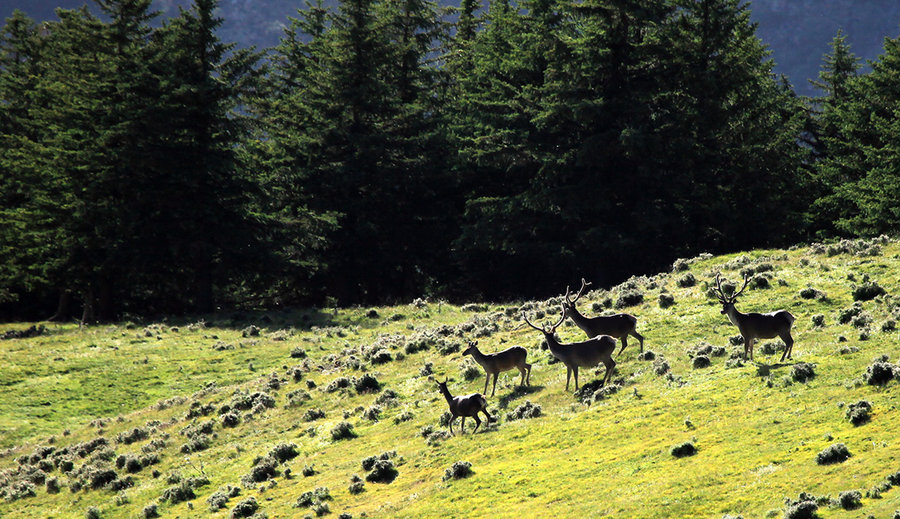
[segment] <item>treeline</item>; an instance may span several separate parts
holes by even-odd
[[[550,293],[582,276],[604,283],[662,268],[678,256],[787,244],[816,237],[875,234],[897,230],[900,40],[888,40],[871,73],[859,75],[859,64],[839,34],[824,62],[818,99],[799,98],[784,80],[773,75],[769,57],[741,0],[587,0],[575,3],[552,0],[491,1],[487,6],[468,0],[450,13],[425,0],[342,0],[336,10],[309,3],[290,23],[279,46],[260,52],[236,49],[217,40],[216,0],[198,0],[174,19],[155,21],[150,0],[94,0],[102,12],[58,10],[58,21],[37,25],[19,12],[7,21],[0,36],[0,295],[6,317],[82,316],[90,321],[132,314],[204,312],[224,307],[324,302],[331,304],[373,303],[423,296],[500,299]]]

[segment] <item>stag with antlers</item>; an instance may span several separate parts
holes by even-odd
[[[719,302],[723,305],[721,313],[728,316],[729,320],[737,327],[744,340],[744,360],[753,360],[753,347],[755,339],[768,339],[776,337],[780,337],[785,344],[785,350],[780,361],[791,358],[792,348],[794,342],[791,336],[791,327],[796,318],[786,310],[780,310],[764,314],[756,313],[741,313],[735,307],[737,297],[741,295],[749,283],[749,277],[745,277],[743,286],[730,296],[726,296],[721,287],[720,274],[717,274],[715,279]]]
[[[563,305],[564,316],[572,319],[575,324],[591,338],[602,335],[610,336],[621,341],[621,348],[617,354],[621,355],[627,345],[627,337],[631,335],[639,340],[641,353],[643,353],[644,337],[635,331],[637,318],[629,314],[621,313],[609,316],[598,316],[590,318],[583,315],[576,309],[576,303],[581,297],[585,290],[591,283],[587,282],[582,278],[581,287],[575,297],[570,299],[570,290],[568,285]]]
[[[568,391],[570,381],[573,371],[575,380],[575,390],[578,391],[578,367],[593,367],[602,362],[607,369],[602,382],[603,386],[612,377],[616,363],[611,357],[616,347],[616,341],[613,337],[606,335],[600,335],[582,342],[562,344],[556,339],[555,332],[565,319],[565,310],[556,323],[548,328],[538,327],[530,322],[524,312],[522,314],[523,318],[528,325],[544,334],[552,355],[567,366],[567,378],[566,391]]]

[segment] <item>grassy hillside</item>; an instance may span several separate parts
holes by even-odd
[[[891,517],[900,507],[900,413],[897,409],[900,380],[889,380],[891,364],[875,362],[884,354],[894,363],[900,355],[895,321],[900,320],[900,244],[884,239],[678,261],[669,274],[633,279],[612,291],[590,291],[578,305],[588,316],[620,307],[639,318],[638,331],[646,337],[644,356],[633,339],[618,361],[614,390],[566,393],[564,365],[552,362],[539,334],[521,323],[521,310],[542,321],[558,319],[559,299],[511,305],[452,305],[422,301],[398,307],[205,316],[205,320],[89,327],[49,324],[38,337],[0,340],[0,496],[0,517],[153,517],[153,511],[163,517],[236,517],[253,506],[239,504],[251,497],[268,518],[350,514],[354,517],[492,516],[643,517],[782,517],[786,501],[806,492],[818,498],[820,517]],[[517,372],[504,373],[488,409],[500,420],[477,433],[450,437],[440,420],[447,407],[433,379],[448,377],[455,395],[482,391],[484,375],[460,354],[467,340],[476,339],[484,352],[519,344],[529,349],[532,388],[516,390]],[[743,311],[789,310],[796,316],[794,360],[781,364],[776,340],[757,345],[754,364],[737,360],[736,331],[707,289],[718,271],[734,282],[745,272],[755,278],[737,305]],[[841,463],[818,465],[816,455],[838,442],[852,455]],[[849,406],[863,400],[871,403],[871,418],[855,426],[846,416]],[[469,477],[445,479],[445,473],[457,460],[472,463]],[[839,504],[841,492],[860,490],[860,507],[847,511]],[[568,322],[558,330],[563,341],[582,340],[582,332]],[[695,455],[675,458],[670,449],[688,441],[697,449]],[[540,406],[539,417],[515,419],[525,402]],[[602,370],[582,370],[582,385],[602,377]],[[869,384],[877,367],[889,369],[882,385]],[[0,325],[0,333],[26,329],[31,323]],[[879,292],[872,281],[887,292],[854,306],[854,296],[867,298]],[[342,421],[353,427],[347,438],[339,439]],[[660,301],[670,295],[675,303],[662,309]],[[363,460],[384,453],[385,461]]]

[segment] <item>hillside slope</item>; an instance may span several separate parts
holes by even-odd
[[[543,321],[558,319],[559,298],[516,305],[451,305],[422,301],[399,307],[206,316],[207,321],[79,327],[48,324],[39,336],[0,341],[0,497],[0,517],[243,517],[256,512],[272,518],[346,513],[354,517],[492,516],[639,517],[781,517],[786,498],[796,500],[802,491],[818,497],[820,517],[891,517],[900,507],[899,380],[891,380],[891,366],[875,357],[900,358],[896,325],[900,311],[900,244],[885,239],[677,261],[674,272],[630,280],[614,290],[589,292],[578,306],[589,316],[619,306],[638,317],[638,331],[646,337],[644,358],[633,340],[619,358],[614,390],[590,391],[578,397],[564,391],[565,367],[551,362],[538,333],[522,325],[521,312]],[[466,341],[477,339],[484,352],[519,344],[529,348],[532,388],[515,389],[518,373],[504,373],[488,408],[499,421],[475,434],[449,436],[440,421],[447,407],[433,380],[448,377],[455,395],[483,390],[483,374],[460,355]],[[756,278],[737,304],[742,311],[786,309],[796,315],[794,360],[781,364],[774,340],[757,346],[755,364],[737,360],[736,332],[706,289],[717,271],[734,282],[745,272]],[[817,465],[816,455],[839,442],[852,454],[842,463]],[[870,402],[871,417],[855,426],[846,416],[851,403]],[[846,512],[839,504],[841,492],[860,490],[860,507]],[[472,463],[469,477],[445,479],[445,473],[457,460]],[[558,331],[564,341],[582,340],[581,331],[568,323]],[[695,445],[696,454],[678,458],[670,450],[686,441]],[[599,378],[603,370],[582,370],[582,385]],[[878,293],[873,281],[888,293],[854,304],[854,294],[865,299]],[[26,323],[0,326],[0,333],[26,328]],[[674,305],[660,308],[660,294],[674,297]],[[695,358],[705,352],[711,364],[703,368]],[[362,460],[385,453],[385,461]],[[885,377],[872,381],[875,368]]]

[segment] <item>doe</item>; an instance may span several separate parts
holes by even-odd
[[[499,373],[517,368],[521,375],[520,385],[526,386],[530,384],[530,378],[531,364],[527,363],[527,350],[520,346],[514,346],[500,352],[492,354],[483,354],[477,347],[477,341],[469,341],[468,346],[462,355],[471,355],[476,362],[483,367],[486,373],[485,387],[483,393],[486,393],[489,381],[493,374],[494,379],[491,396],[494,396]]]

